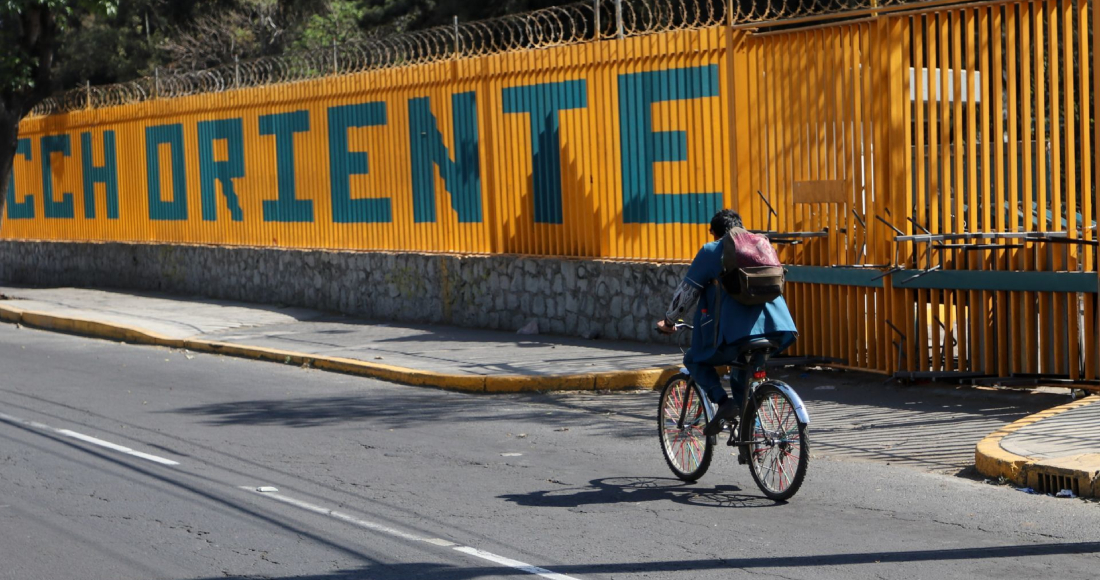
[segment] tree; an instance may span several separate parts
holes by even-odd
[[[55,58],[54,88],[62,91],[78,87],[89,81],[93,86],[129,81],[139,77],[154,75],[154,68],[167,66],[173,59],[163,46],[182,23],[193,22],[195,15],[213,12],[199,0],[128,0],[119,4],[116,12],[109,14],[100,12],[84,15],[67,30],[60,42]]]
[[[275,0],[238,0],[217,5],[202,4],[198,17],[177,20],[182,23],[170,27],[159,45],[171,68],[196,70],[232,63],[236,57],[243,60],[281,54],[294,36],[293,23],[302,18],[296,5],[302,2],[279,2]]]
[[[0,193],[0,217],[5,209],[6,193],[17,143],[19,122],[35,106],[51,94],[54,88],[54,61],[61,35],[83,17],[94,13],[113,14],[117,8],[115,0],[0,0]]]

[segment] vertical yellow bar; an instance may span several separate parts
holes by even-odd
[[[794,140],[793,157],[792,187],[783,191],[784,199],[782,207],[793,214],[794,222],[792,231],[801,231],[809,229],[803,206],[793,204],[793,182],[807,179],[812,150],[809,134],[809,127],[812,117],[810,86],[815,86],[809,55],[812,44],[812,32],[798,34],[799,42],[792,73],[809,81],[798,85],[798,101],[800,105],[795,113],[792,123],[796,132]],[[818,341],[820,330],[815,317],[814,284],[804,284],[800,289],[800,309],[807,328],[807,339],[802,346],[808,354],[819,354]],[[795,247],[799,264],[810,264],[812,255],[805,244]],[[794,82],[794,78],[789,78],[787,82]]]
[[[1046,68],[1044,64],[1048,55],[1045,50],[1045,24],[1048,10],[1046,5],[1036,6],[1036,18],[1034,22],[1034,67],[1036,144],[1034,150],[1034,155],[1036,160],[1037,206],[1036,215],[1038,230],[1044,232],[1048,230],[1047,210],[1050,192],[1047,181],[1048,142],[1046,132]],[[1048,296],[1042,293],[1036,293],[1038,308],[1038,332],[1036,336],[1037,351],[1036,372],[1049,372],[1051,346],[1049,342],[1049,315]],[[1034,246],[1036,262],[1035,268],[1040,271],[1047,270],[1048,263],[1044,254],[1045,249],[1044,244],[1038,244]]]
[[[952,13],[952,124],[954,137],[952,147],[954,181],[952,191],[954,204],[952,209],[953,219],[949,231],[956,232],[967,232],[966,215],[966,164],[964,144],[973,141],[972,135],[965,132],[964,102],[973,102],[973,90],[966,90],[965,81],[974,74],[973,69],[964,73],[963,66],[963,30],[972,24],[971,13],[964,11]],[[949,371],[956,370],[954,349],[953,344],[959,340],[955,330],[953,310],[956,304],[956,291],[944,290],[944,305],[941,309],[941,322],[944,331],[943,346],[944,370]],[[943,269],[958,269],[959,254],[945,251],[938,256]],[[972,37],[967,36],[968,43],[972,41]]]
[[[926,110],[930,118],[932,112],[927,103],[935,102],[935,79],[930,94],[927,88],[927,73],[935,59],[934,48],[935,44],[934,29],[930,33],[929,22],[935,17],[931,15],[918,15],[913,17],[913,75],[915,83],[913,90],[915,129],[914,141],[916,162],[915,175],[915,188],[911,194],[915,220],[924,226],[929,223],[928,199],[927,195],[929,155],[927,151],[926,134],[932,121],[925,118]],[[929,302],[929,290],[924,290],[916,290],[918,309],[918,343],[922,345],[928,343],[928,309],[920,306]],[[926,370],[926,357],[920,355],[921,370]],[[927,250],[928,245],[913,245]]]
[[[982,91],[986,82],[978,82],[978,70],[978,57],[975,50],[979,47],[979,38],[977,32],[978,9],[965,12],[966,65],[968,73],[966,112],[966,141],[965,145],[966,175],[965,197],[967,205],[965,215],[957,215],[957,223],[965,223],[965,231],[974,232],[977,228],[979,179],[978,174],[978,149],[977,101],[982,97]],[[972,332],[975,309],[974,293],[959,291],[957,295],[956,306],[959,312],[956,321],[956,336],[958,343],[959,370],[972,370],[976,367],[972,359],[977,340]],[[972,267],[971,262],[972,255],[962,251],[954,255],[955,269],[968,269]],[[960,191],[956,194],[961,198],[965,192]]]
[[[1006,231],[1015,232],[1021,229],[1018,213],[1020,195],[1019,138],[1018,125],[1020,121],[1018,110],[1017,68],[1019,61],[1019,43],[1017,34],[1021,21],[1018,15],[1019,5],[1006,5],[1006,50],[1007,78],[1008,158],[1008,221]],[[1009,373],[1023,373],[1021,339],[1026,327],[1023,323],[1022,304],[1023,293],[1013,291],[1008,298],[1009,311],[1006,332],[1011,342],[1011,349],[1007,367]],[[1006,253],[1005,269],[1014,270],[1019,260],[1019,249],[1014,240],[1007,240],[1010,248]]]
[[[990,320],[985,291],[970,291],[969,296],[969,327],[971,370],[979,372],[993,373],[990,363],[992,347],[985,331]],[[987,232],[991,231],[990,216],[990,190],[993,186],[991,174],[996,170],[992,162],[990,149],[991,143],[997,141],[995,136],[990,139],[982,138],[980,151],[981,177],[975,191],[977,198],[972,206],[973,231]],[[977,8],[977,37],[979,52],[979,71],[990,71],[990,18],[988,7]],[[992,132],[991,111],[993,98],[992,85],[1001,82],[996,77],[999,72],[983,75],[980,120],[980,133]],[[967,256],[971,268],[985,269],[987,250]]]
[[[912,65],[911,52],[912,48],[911,39],[913,23],[910,17],[897,17],[891,23],[890,40],[898,45],[898,49],[892,55],[888,75],[889,86],[885,93],[890,95],[891,103],[890,121],[891,133],[886,141],[893,152],[889,162],[891,181],[887,196],[894,218],[907,233],[911,233],[912,200],[909,194],[914,168],[912,160],[912,114],[909,98],[913,93],[912,79],[908,73]],[[895,302],[893,310],[901,312],[900,319],[904,321],[906,332],[910,332],[914,325],[915,315],[912,304],[916,296],[912,290],[905,289],[900,292],[895,292],[888,299]],[[908,369],[914,368],[910,362]]]
[[[1098,205],[1095,199],[1093,179],[1100,177],[1100,155],[1096,155],[1090,146],[1089,120],[1096,115],[1098,108],[1092,93],[1100,84],[1100,80],[1089,76],[1100,74],[1095,59],[1095,39],[1100,38],[1100,20],[1092,9],[1096,4],[1080,2],[1078,6],[1079,12],[1079,47],[1081,79],[1080,105],[1082,176],[1080,189],[1081,193],[1084,236],[1086,240],[1096,239],[1096,230],[1090,228],[1095,219],[1094,212]],[[1098,364],[1100,360],[1100,343],[1097,339],[1096,308],[1096,294],[1085,294],[1084,333],[1085,339],[1083,357],[1085,361],[1085,378],[1091,380],[1099,379]],[[1096,269],[1096,252],[1090,245],[1084,248],[1084,270]],[[1089,45],[1090,11],[1092,20],[1093,44]],[[1093,146],[1100,147],[1100,143],[1093,134]],[[1089,159],[1093,159],[1097,165],[1094,171]],[[1094,131],[1100,130],[1100,127],[1093,127]],[[1084,114],[1091,108],[1091,114]]]
[[[1035,227],[1033,213],[1036,193],[1033,180],[1035,134],[1033,125],[1030,121],[1032,117],[1032,94],[1031,87],[1037,82],[1032,67],[1032,47],[1031,42],[1035,20],[1034,4],[1030,3],[1019,4],[1021,25],[1020,44],[1020,118],[1028,121],[1021,122],[1022,191],[1023,231],[1032,231]],[[1037,323],[1034,293],[1026,292],[1022,294],[1021,314],[1022,318],[1021,341],[1022,358],[1020,363],[1025,373],[1037,373]],[[1017,269],[1027,271],[1034,270],[1033,247],[1023,242],[1018,253]]]
[[[753,173],[753,180],[743,189],[738,191],[743,215],[748,215],[753,229],[764,229],[766,224],[763,204],[759,203],[755,191],[769,189],[769,176],[772,169],[772,161],[769,156],[768,152],[774,138],[773,125],[766,102],[766,98],[761,96],[766,89],[766,81],[760,43],[744,35],[742,42],[747,46],[749,71],[748,77],[742,83],[747,93],[747,108],[737,114],[748,118],[752,142],[748,151],[741,150],[739,154],[749,158],[749,168]]]
[[[831,144],[829,148],[832,157],[830,165],[831,177],[836,181],[844,176],[842,166],[846,155],[844,133],[845,127],[843,111],[844,64],[841,27],[830,29],[829,53],[833,84],[831,89],[832,99],[830,121],[825,128]],[[845,359],[848,330],[845,313],[847,287],[832,285],[830,289],[830,307],[832,314],[832,343],[829,350],[829,356],[840,359]],[[842,230],[847,231],[843,212],[844,204],[830,204],[830,238],[826,266],[843,263],[842,248]]]
[[[620,67],[627,69],[621,62],[618,52],[621,43],[611,42],[601,42],[597,45],[603,49],[597,60],[596,105],[599,111],[598,122],[599,132],[606,146],[602,147],[597,151],[602,152],[600,167],[611,170],[598,172],[596,177],[602,187],[598,187],[599,213],[603,227],[603,241],[601,247],[606,249],[602,257],[613,258],[623,257],[627,252],[623,238],[623,228],[619,216],[621,211],[622,189],[619,154],[620,138],[616,124],[619,120],[618,108],[613,106],[619,100],[616,69]]]
[[[812,118],[812,144],[817,154],[811,157],[811,178],[828,179],[828,141],[825,132],[825,126],[829,118],[829,92],[827,88],[828,47],[829,29],[820,29],[813,34],[810,55],[816,80],[815,101]],[[824,284],[814,284],[815,312],[818,331],[816,354],[825,355],[830,351],[831,323],[829,296],[829,286]],[[806,204],[806,211],[810,213],[812,230],[821,232],[828,220],[828,204]],[[818,265],[827,265],[828,238],[814,240],[813,245],[815,250],[810,263]]]
[[[994,224],[998,232],[1006,232],[1006,212],[1015,212],[1015,207],[1007,207],[1005,177],[1007,173],[1005,160],[1004,125],[1004,74],[1003,47],[1002,42],[1005,35],[1003,28],[1002,6],[993,6],[992,13],[993,59],[994,97],[993,132],[995,147],[993,173],[996,177],[995,203],[991,204],[995,212]],[[993,299],[995,311],[994,326],[987,325],[987,336],[990,344],[996,346],[994,364],[999,376],[1007,376],[1009,369],[1008,339],[1010,334],[1007,330],[1007,294],[1002,291],[994,293],[987,293],[987,299]],[[989,266],[998,270],[1007,268],[1004,250],[995,250]]]
[[[909,84],[906,65],[909,56],[904,53],[907,42],[908,31],[905,18],[889,18],[884,21],[883,30],[886,34],[887,57],[882,76],[885,87],[880,93],[886,100],[884,108],[887,114],[886,131],[884,143],[888,145],[888,157],[886,161],[886,198],[895,222],[904,224],[907,232],[909,228],[906,217],[911,212],[907,206],[907,188],[909,160],[908,143],[908,95],[904,90]],[[907,296],[909,292],[892,288],[894,282],[890,276],[891,282],[887,299],[893,319],[904,322],[903,331],[910,332],[914,319],[914,314]],[[926,350],[923,346],[919,350],[923,357]],[[912,361],[906,366],[913,368]]]
[[[1061,161],[1062,141],[1060,101],[1060,45],[1058,20],[1060,16],[1057,3],[1051,2],[1047,4],[1048,50],[1047,54],[1051,137],[1050,138],[1050,160],[1051,196],[1050,208],[1052,224],[1051,231],[1063,231],[1062,166]],[[1049,297],[1051,308],[1050,330],[1052,358],[1050,372],[1056,374],[1063,374],[1065,364],[1065,311],[1064,296],[1058,293],[1051,293]],[[1051,260],[1050,265],[1052,270],[1059,271],[1065,268],[1062,257],[1062,249],[1048,244]]]
[[[847,221],[846,249],[842,259],[844,264],[854,264],[857,253],[856,243],[865,232],[857,232],[857,223],[852,212],[857,206],[855,200],[859,186],[855,159],[854,132],[858,109],[855,105],[857,91],[854,90],[855,74],[855,61],[853,47],[854,28],[846,25],[842,30],[843,55],[842,60],[843,95],[842,99],[844,114],[843,123],[845,144],[844,176],[849,185],[846,195],[848,202],[844,207],[844,217]],[[860,321],[860,309],[858,305],[859,287],[847,287],[845,321],[847,340],[844,358],[850,366],[859,367],[864,364],[860,354],[862,337]]]
[[[746,33],[742,31],[734,31],[728,27],[723,27],[723,38],[726,47],[727,79],[732,98],[729,108],[727,129],[731,145],[729,166],[734,168],[732,191],[735,209],[750,223],[755,222],[751,211],[752,203],[752,187],[755,156],[752,152],[760,150],[752,145],[754,139],[759,143],[760,135],[757,122],[760,116],[749,113],[754,110],[750,101],[750,89],[758,81],[756,63],[750,58]]]
[[[953,136],[952,131],[952,109],[956,100],[953,91],[953,85],[951,57],[952,53],[951,37],[958,24],[953,12],[943,11],[938,13],[939,21],[939,53],[936,80],[938,84],[938,110],[940,127],[939,144],[939,196],[940,222],[933,227],[933,232],[946,234],[954,230],[952,197],[954,193],[951,177]],[[929,329],[931,370],[940,370],[942,366],[941,353],[942,336],[940,320],[942,290],[934,290],[929,293],[929,300],[926,307],[929,311],[928,320]],[[933,252],[931,244],[925,244],[932,266],[943,265],[942,260],[946,258],[945,254]]]
[[[776,92],[782,94],[781,103],[794,103],[795,107],[776,107],[776,116],[782,128],[782,137],[777,159],[781,162],[776,190],[767,194],[779,212],[776,229],[781,232],[794,230],[794,209],[788,206],[786,193],[792,187],[798,155],[797,127],[794,109],[802,109],[801,94],[795,90],[793,79],[797,77],[794,70],[796,60],[795,56],[800,49],[802,34],[796,33],[789,38],[791,45],[790,50],[778,51]],[[795,292],[793,303],[796,319],[800,329],[805,327],[803,296],[803,285],[794,285]],[[798,252],[792,247],[787,258],[793,263],[797,263]],[[806,353],[806,344],[796,344],[799,354]]]
[[[872,182],[872,192],[873,206],[877,214],[890,218],[886,212],[889,208],[884,197],[886,178],[886,158],[884,150],[887,146],[886,132],[881,123],[875,120],[885,118],[887,110],[884,100],[886,58],[871,49],[872,45],[877,50],[884,37],[882,23],[866,24],[863,49],[867,64],[864,80],[868,105],[865,109],[865,128],[867,141],[870,145],[869,166],[873,167]],[[887,301],[892,282],[886,278],[882,289],[875,293],[875,307],[876,311],[875,330],[878,337],[877,341],[879,368],[889,372],[900,370],[893,349],[894,334],[883,322],[888,318],[894,318],[896,323],[902,321],[889,311]],[[892,232],[872,220],[868,220],[875,237],[874,247],[881,261],[892,255]],[[905,337],[896,337],[900,344]]]
[[[1064,74],[1064,117],[1066,126],[1064,147],[1065,155],[1065,208],[1066,230],[1070,239],[1078,239],[1077,222],[1077,196],[1080,191],[1077,186],[1076,148],[1074,117],[1081,112],[1075,112],[1075,68],[1085,68],[1085,57],[1074,67],[1074,7],[1072,2],[1067,1],[1062,3],[1062,39]],[[1076,380],[1080,378],[1079,352],[1079,321],[1080,311],[1078,293],[1068,293],[1061,296],[1065,303],[1066,327],[1065,331],[1066,347],[1066,372],[1070,378]],[[1070,271],[1077,271],[1078,246],[1068,245],[1064,249],[1064,258],[1063,269]]]

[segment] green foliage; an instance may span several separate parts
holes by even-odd
[[[363,38],[363,31],[361,23],[367,11],[366,7],[353,0],[331,0],[323,11],[310,16],[307,24],[302,32],[298,45],[303,48],[314,49],[331,45],[333,42],[341,44]]]
[[[51,67],[57,38],[78,24],[81,18],[93,14],[114,15],[119,7],[115,0],[2,0],[0,4],[0,95],[7,101],[18,94],[50,89],[42,86],[43,81],[52,78],[48,71],[42,71],[42,67]]]

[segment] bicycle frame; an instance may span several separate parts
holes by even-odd
[[[790,399],[799,422],[809,425],[810,418],[802,399],[792,387],[784,382],[766,377],[766,364],[768,357],[764,350],[746,353],[746,362],[731,363],[730,368],[730,379],[736,373],[739,384],[746,385],[742,400],[739,427],[739,433],[732,433],[728,445],[741,446],[753,443],[751,428],[746,432],[747,427],[754,412],[756,403],[755,393],[758,388],[764,385],[770,385],[781,391]],[[696,385],[695,392],[703,404],[707,423],[715,416],[716,406]],[[690,397],[685,397],[677,426],[682,429],[688,412]],[[681,373],[690,376],[687,367],[681,367]]]
[[[730,364],[730,380],[737,373],[738,384],[745,386],[741,406],[740,425],[743,429],[755,408],[755,390],[765,384],[775,387],[790,399],[799,422],[807,425],[811,422],[808,413],[802,400],[795,390],[784,382],[767,378],[766,371],[769,354],[768,349],[760,349],[747,352],[742,355],[743,360]],[[695,391],[703,405],[708,424],[713,418],[717,408],[696,384]],[[689,407],[690,396],[685,396],[677,426],[682,430]],[[732,441],[732,433],[730,445],[744,445],[754,442],[743,434],[740,435],[741,441]],[[679,323],[674,326],[678,330],[693,328],[689,324]],[[691,377],[690,373],[686,367],[680,367],[681,374]],[[683,343],[679,347],[684,350]]]

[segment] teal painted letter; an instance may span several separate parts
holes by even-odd
[[[84,209],[85,219],[95,219],[95,187],[97,183],[104,184],[108,219],[119,219],[117,167],[115,132],[107,129],[103,134],[104,166],[94,166],[92,137],[90,132],[81,133],[81,151],[83,170],[83,187]]]
[[[219,181],[232,221],[243,221],[243,213],[234,189],[233,179],[245,176],[243,136],[243,124],[241,118],[198,122],[198,142],[202,220],[207,221],[217,221],[217,207],[216,188]],[[227,144],[227,159],[222,161],[214,161],[214,144],[215,140],[225,140]]]
[[[262,204],[263,218],[265,222],[314,222],[313,200],[300,200],[296,198],[294,133],[310,131],[309,111],[303,110],[293,112],[259,116],[259,130],[261,135],[274,135],[276,144],[276,159],[278,200],[264,200]]]
[[[532,151],[534,219],[536,223],[562,224],[563,220],[562,203],[562,176],[558,111],[587,107],[586,80],[578,80],[503,88],[503,107],[505,113],[529,113],[531,128],[531,145]]]
[[[9,180],[6,195],[6,208],[7,218],[12,219],[33,219],[35,216],[34,195],[30,194],[25,195],[23,201],[17,201],[17,195],[15,189],[14,168],[13,166]],[[16,156],[22,155],[26,161],[32,161],[32,153],[31,142],[29,138],[25,138],[17,140]]]
[[[623,223],[708,223],[714,213],[722,207],[722,196],[721,192],[708,193],[658,194],[655,190],[653,165],[658,162],[685,162],[687,155],[687,136],[685,131],[653,131],[652,104],[661,102],[718,96],[718,69],[716,65],[707,66],[625,74],[619,75],[619,101],[623,194]]]
[[[438,130],[436,117],[432,114],[429,97],[409,99],[408,104],[410,120],[410,151],[412,175],[414,223],[436,222],[434,167],[438,167],[446,189],[451,194],[451,203],[460,223],[482,223],[482,209],[479,167],[479,146],[477,122],[476,93],[470,92],[452,95],[453,133],[455,153],[455,160],[451,161],[449,152],[443,141],[443,134]]]
[[[182,125],[178,124],[146,127],[146,145],[147,183],[149,206],[149,216],[151,220],[186,220],[188,216],[186,173]],[[159,147],[163,143],[169,145],[171,153],[172,201],[167,202],[162,199],[160,172]]]
[[[61,202],[56,201],[53,196],[52,153],[59,153],[68,158],[71,154],[71,142],[68,134],[43,136],[40,143],[40,159],[42,171],[44,214],[45,218],[74,218],[74,207],[73,194],[69,192],[63,192]]]
[[[368,156],[366,152],[349,152],[348,129],[372,126],[381,126],[387,123],[385,102],[371,102],[359,104],[328,108],[330,171],[333,222],[338,223],[392,223],[391,199],[387,198],[351,199],[350,176],[368,174]]]

